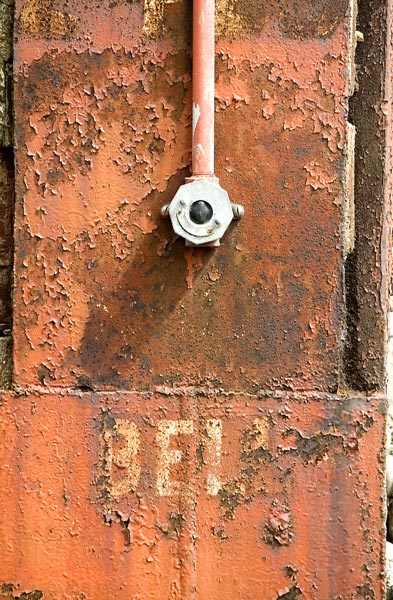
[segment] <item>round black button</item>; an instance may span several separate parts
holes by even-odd
[[[208,222],[211,218],[213,214],[213,210],[211,206],[208,202],[201,200],[193,202],[190,208],[190,218],[194,223],[199,224],[204,224]]]

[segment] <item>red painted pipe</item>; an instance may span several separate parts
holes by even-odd
[[[215,32],[214,28],[215,12],[215,0],[193,0],[193,110],[192,125],[193,129],[192,150],[192,177],[214,177],[214,87],[215,79],[214,75],[215,57]]]

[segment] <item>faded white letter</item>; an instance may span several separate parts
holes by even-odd
[[[107,460],[110,482],[110,492],[112,497],[119,497],[135,491],[139,482],[141,467],[137,456],[140,448],[140,434],[136,424],[126,419],[116,418],[113,430],[104,430],[104,441],[107,446]],[[114,476],[114,466],[116,469],[116,476]]]
[[[182,458],[182,451],[179,449],[169,449],[170,441],[171,436],[185,435],[189,435],[193,433],[193,423],[189,420],[163,420],[159,422],[157,430],[156,441],[160,449],[160,455],[158,460],[157,475],[157,493],[161,496],[169,496],[175,494],[179,494],[185,483],[178,481],[170,481],[170,472],[171,466],[180,463]]]
[[[210,419],[206,421],[206,434],[207,438],[206,445],[206,449],[208,456],[207,460],[211,472],[208,473],[207,480],[207,493],[210,495],[217,495],[222,485],[220,479],[219,475],[221,463],[222,431],[222,421],[217,419]]]

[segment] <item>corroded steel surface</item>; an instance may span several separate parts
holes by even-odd
[[[15,30],[16,193],[14,323],[15,395],[4,396],[1,409],[0,506],[0,598],[67,600],[229,600],[382,600],[383,486],[384,404],[380,398],[337,398],[344,332],[342,204],[344,196],[346,138],[352,50],[349,0],[218,1],[216,28],[216,173],[233,201],[245,205],[246,217],[228,230],[219,249],[187,249],[159,214],[189,174],[191,154],[191,3],[186,1],[138,0],[99,1],[17,0]]]
[[[5,330],[10,330],[11,322],[11,296],[10,292],[11,284],[12,258],[12,229],[14,194],[14,180],[13,157],[12,153],[8,150],[2,149],[0,152],[0,330],[3,335]]]
[[[359,4],[358,26],[365,34],[364,43],[360,44],[357,51],[357,76],[359,91],[351,101],[351,119],[355,120],[357,128],[356,139],[356,173],[355,182],[357,239],[355,250],[346,267],[347,277],[347,294],[349,310],[348,327],[349,334],[346,364],[350,387],[366,391],[382,389],[386,376],[384,366],[386,354],[387,321],[386,316],[392,264],[391,259],[393,168],[392,140],[393,126],[392,103],[393,93],[392,42],[393,18],[391,2],[369,0]]]
[[[381,568],[381,498],[384,476],[376,457],[382,459],[384,440],[384,402],[377,398],[344,399],[325,395],[248,397],[244,395],[195,394],[191,389],[176,394],[163,390],[159,395],[126,393],[3,397],[1,406],[0,495],[0,590],[8,590],[4,597],[26,598],[104,600],[233,599],[242,600],[334,600],[383,600]],[[34,592],[37,596],[24,596],[23,592]]]
[[[343,299],[341,276],[342,261],[341,216],[347,102],[348,2],[218,2],[216,61],[216,172],[232,201],[244,204],[247,216],[227,232],[220,250],[185,249],[183,241],[174,238],[170,223],[161,221],[159,212],[189,173],[191,144],[190,3],[105,1],[97,3],[20,0],[16,2],[16,119],[17,165],[15,331],[15,381],[22,386],[36,384],[106,388],[148,389],[159,384],[206,385],[249,391],[267,388],[336,390],[338,383],[340,328]]]

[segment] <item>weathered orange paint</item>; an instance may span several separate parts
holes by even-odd
[[[14,585],[14,596],[36,589],[52,600],[83,598],[87,600],[140,598],[144,600],[197,598],[215,600],[231,597],[243,600],[311,598],[383,598],[380,554],[383,541],[378,531],[383,475],[375,456],[375,448],[383,448],[385,432],[381,399],[345,399],[328,396],[279,394],[259,398],[232,394],[204,396],[186,389],[178,394],[160,395],[126,393],[63,395],[42,394],[3,398],[1,428],[1,463],[0,488],[9,501],[2,505],[0,546],[2,582]],[[139,484],[121,497],[113,498],[103,446],[103,432],[119,418],[135,423],[141,435]],[[163,497],[157,494],[157,466],[161,460],[156,431],[161,420],[189,419],[195,426],[195,435],[182,435],[171,442],[180,441],[183,454],[181,469],[171,468],[171,480],[185,482],[184,494]],[[208,418],[222,421],[222,447],[219,474],[222,486],[217,496],[207,495],[206,482],[213,457],[206,452],[205,423]],[[127,465],[115,461],[116,477],[126,478]],[[267,425],[258,432],[254,420]]]
[[[219,249],[186,248],[159,214],[191,171],[191,6],[185,2],[17,0],[15,29],[16,199],[14,283],[14,391],[2,396],[0,479],[0,598],[96,600],[297,600],[382,600],[384,399],[341,390],[345,307],[343,283],[343,207],[350,54],[349,0],[216,2],[216,174],[233,201],[245,205],[246,217],[228,230]]]
[[[191,89],[188,23],[191,15],[178,16],[183,4],[167,4],[162,35],[146,30],[150,22],[141,3],[107,2],[87,6],[74,1],[60,19],[57,4],[45,9],[30,1],[17,1],[16,85],[17,165],[15,331],[15,382],[20,385],[78,386],[81,380],[98,389],[150,389],[156,385],[201,385],[248,391],[270,388],[337,390],[343,305],[341,215],[347,102],[348,2],[338,2],[335,10],[310,9],[308,1],[260,15],[253,26],[240,13],[227,15],[227,29],[236,24],[245,31],[219,37],[216,48],[216,173],[232,200],[246,206],[246,218],[227,232],[221,250],[186,250],[183,241],[174,239],[170,224],[160,219],[159,208],[169,202],[189,172],[191,145]],[[63,23],[61,31],[49,29],[44,14]]]

